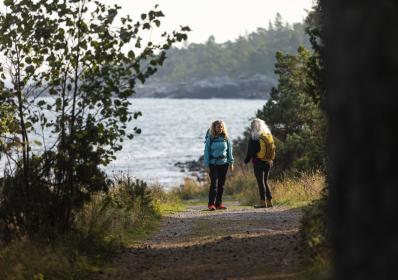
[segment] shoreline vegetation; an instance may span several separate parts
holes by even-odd
[[[160,185],[148,185],[144,182],[126,177],[116,178],[114,187],[106,194],[95,195],[77,214],[74,223],[74,231],[58,240],[50,243],[42,241],[23,240],[3,246],[0,250],[0,279],[92,279],[95,275],[102,274],[115,269],[115,264],[110,264],[112,259],[125,248],[146,238],[159,229],[159,222],[163,214],[174,212],[183,211],[187,205],[203,205],[205,209],[209,182],[199,182],[187,178],[183,184],[166,192]],[[290,207],[303,209],[303,213],[301,233],[308,260],[309,267],[303,268],[309,272],[327,270],[328,264],[327,259],[328,253],[321,240],[324,230],[322,220],[312,219],[319,209],[325,182],[325,177],[320,171],[269,181],[274,195],[275,206],[282,205]],[[226,203],[236,201],[245,206],[252,206],[258,198],[257,187],[254,177],[245,170],[240,170],[230,176],[225,187]]]

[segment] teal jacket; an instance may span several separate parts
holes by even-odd
[[[206,138],[204,153],[204,162],[205,166],[209,166],[211,164],[216,165],[233,164],[234,160],[232,153],[232,146],[229,140],[222,137],[218,137],[214,138],[209,134]]]

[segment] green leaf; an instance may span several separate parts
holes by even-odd
[[[151,27],[152,26],[148,23],[144,23],[142,28],[145,29],[150,29]]]
[[[5,6],[10,6],[14,4],[14,1],[12,0],[4,0],[3,2]]]
[[[35,143],[33,144],[37,144],[36,145],[41,147],[43,145],[41,141],[37,140],[32,141]]]
[[[128,53],[128,58],[133,59],[135,59],[135,55],[134,51],[130,50]]]
[[[37,104],[38,106],[42,106],[46,104],[47,103],[43,100],[40,100]]]
[[[27,129],[32,127],[32,123],[30,122],[26,122],[25,125],[26,130]]]
[[[138,38],[135,45],[136,48],[141,48],[140,38]]]
[[[191,31],[190,27],[189,26],[185,26],[181,28],[181,31],[186,31],[187,32]]]
[[[35,70],[35,69],[33,65],[30,65],[25,68],[25,72],[28,74],[33,74]]]

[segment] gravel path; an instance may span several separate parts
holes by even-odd
[[[302,212],[298,209],[290,209],[286,207],[277,206],[265,209],[258,209],[230,205],[229,210],[204,211],[203,206],[190,206],[185,211],[167,215],[162,219],[159,231],[148,239],[125,250],[118,258],[119,270],[115,273],[104,275],[103,279],[300,279],[299,266],[302,260],[302,253],[299,243],[299,222]]]

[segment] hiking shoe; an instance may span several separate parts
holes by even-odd
[[[267,199],[266,202],[267,207],[273,207],[273,204],[271,199]]]
[[[217,206],[216,205],[216,209],[221,210],[225,210],[228,208],[226,207],[222,204],[221,204]]]
[[[260,200],[259,204],[254,205],[254,208],[267,208],[267,205],[265,200]]]
[[[208,206],[209,211],[213,211],[216,210],[215,204],[214,206],[213,204]]]

